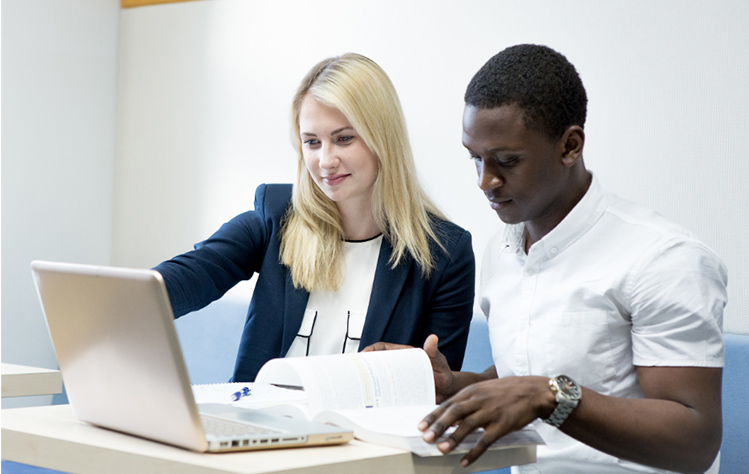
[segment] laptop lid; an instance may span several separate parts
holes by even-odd
[[[173,323],[173,316],[161,275],[153,271],[34,261],[32,270],[70,403],[76,418],[96,425],[153,439],[199,451],[205,451],[206,443]]]
[[[192,390],[174,325],[173,314],[163,279],[157,271],[39,261],[33,261],[31,267],[72,410],[78,419],[93,424],[197,451],[207,451],[209,447]],[[342,431],[333,427],[276,416],[287,432],[292,421],[301,429],[310,430],[314,424],[317,432],[301,433],[295,445],[339,443],[349,440],[352,436],[334,436]],[[253,411],[245,410],[239,415],[231,415],[231,406],[213,407],[214,413],[239,420],[251,421]],[[265,426],[274,423],[266,414],[258,414]],[[267,444],[244,443],[246,448],[273,447]],[[229,443],[228,448],[242,448],[241,443]],[[212,440],[211,445],[222,445]]]

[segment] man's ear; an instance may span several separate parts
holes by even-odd
[[[576,163],[582,156],[585,138],[585,133],[583,128],[577,125],[573,125],[567,129],[560,140],[560,142],[563,147],[562,163],[569,168]]]

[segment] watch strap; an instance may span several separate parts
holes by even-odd
[[[555,396],[557,404],[551,415],[542,421],[559,428],[577,406],[580,398],[580,390],[576,383],[569,377],[563,375],[554,377],[549,380],[549,388]],[[560,382],[566,386],[570,385],[575,388],[571,394],[564,393],[559,385]]]
[[[556,427],[560,427],[576,407],[578,402],[573,402],[565,399],[557,395],[556,397],[557,401],[557,405],[549,418],[542,420]]]

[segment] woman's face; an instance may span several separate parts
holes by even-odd
[[[303,157],[307,168],[314,181],[328,197],[339,205],[345,203],[370,205],[373,187],[378,173],[378,160],[351,125],[345,115],[338,109],[324,105],[316,100],[311,94],[307,94],[300,105],[299,124]]]

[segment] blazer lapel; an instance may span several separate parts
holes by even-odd
[[[304,289],[298,289],[294,287],[290,273],[285,267],[285,292],[284,321],[281,357],[286,355],[298,332],[301,325],[309,297],[309,293]]]
[[[371,294],[366,318],[359,347],[361,349],[381,340],[388,324],[393,315],[393,311],[405,284],[408,274],[414,264],[410,256],[403,259],[396,268],[390,268],[389,260],[392,253],[392,247],[387,239],[383,239],[379,255]]]

